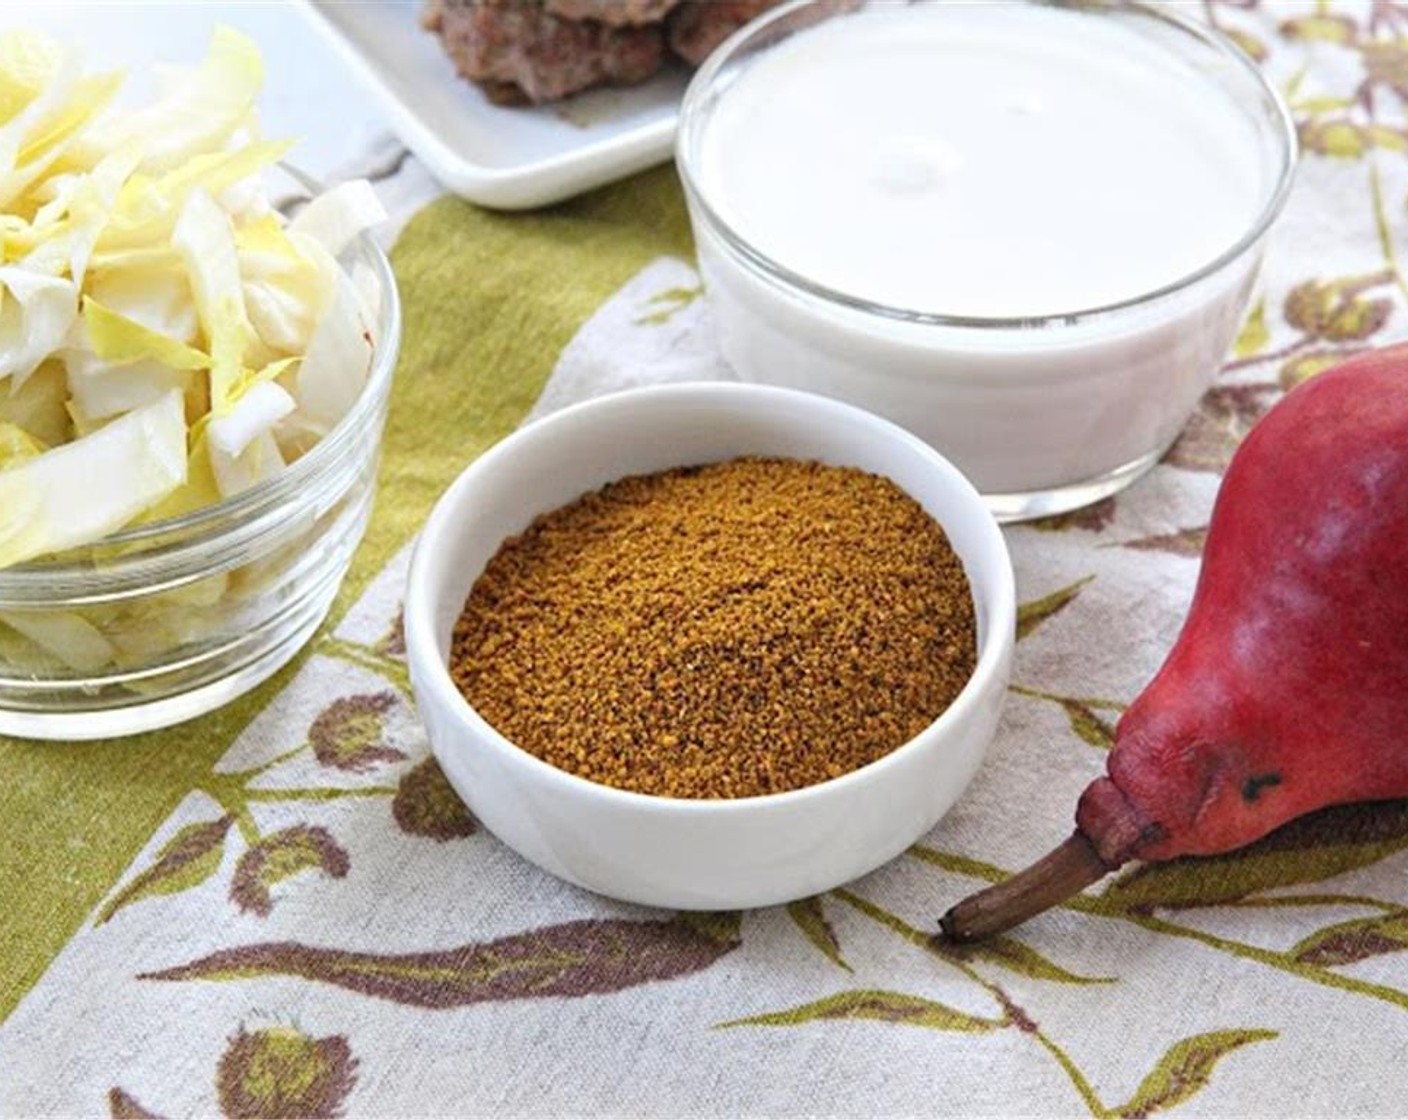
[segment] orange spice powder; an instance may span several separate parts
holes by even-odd
[[[793,790],[839,776],[879,759],[916,735],[952,703],[976,667],[973,599],[962,566],[936,522],[891,481],[859,470],[797,460],[743,458],[622,479],[542,517],[502,546],[475,584],[454,632],[450,668],[459,689],[484,718],[511,741],[555,767],[616,788],[680,798],[734,798]]]

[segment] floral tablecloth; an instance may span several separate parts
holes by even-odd
[[[677,182],[667,167],[537,215],[497,216],[445,197],[410,215],[429,181],[413,160],[389,160],[382,190],[407,222],[393,252],[408,314],[375,519],[328,625],[297,662],[243,701],[194,723],[130,741],[82,745],[0,744],[0,1115],[931,1115],[1390,1115],[1408,1107],[1408,803],[1328,811],[1236,856],[1135,869],[987,947],[956,956],[929,943],[937,915],[959,896],[1029,861],[1067,833],[1077,792],[1102,768],[1113,722],[1161,660],[1187,605],[1217,478],[1241,435],[1285,389],[1349,352],[1408,334],[1408,286],[1399,256],[1408,246],[1408,5],[1221,2],[1185,7],[1218,23],[1259,60],[1295,109],[1305,153],[1297,187],[1271,244],[1262,289],[1221,377],[1167,461],[1127,493],[1075,515],[1008,531],[1023,605],[1013,694],[988,762],[955,811],[905,856],[848,887],[780,909],[694,917],[619,905],[557,882],[506,850],[465,812],[430,759],[407,688],[397,610],[410,539],[439,492],[465,463],[532,413],[635,382],[729,376],[715,351]]]

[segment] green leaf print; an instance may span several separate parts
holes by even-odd
[[[1402,153],[1408,150],[1408,130],[1375,124],[1370,124],[1365,126],[1366,133],[1376,148]]]
[[[1295,41],[1317,41],[1344,45],[1355,42],[1359,34],[1358,24],[1351,18],[1344,15],[1322,14],[1289,19],[1281,23],[1279,31],[1284,38]]]
[[[1272,888],[1319,881],[1373,864],[1408,847],[1408,801],[1338,806],[1295,820],[1256,843],[1232,853],[1143,865],[1111,884],[1101,896],[1102,902],[1117,910],[1138,911],[1203,907],[1231,901]]]
[[[205,882],[219,868],[222,859],[224,838],[234,819],[227,815],[215,821],[200,822],[183,827],[160,850],[154,863],[129,882],[99,912],[94,925],[101,925],[110,920],[117,911],[138,900],[181,892]]]
[[[987,1032],[1007,1026],[1007,1019],[988,1019],[967,1014],[940,1003],[901,993],[881,990],[854,990],[842,992],[786,1011],[752,1016],[719,1024],[720,1029],[747,1026],[795,1026],[823,1020],[872,1020],[944,1031]]]
[[[1298,117],[1305,116],[1313,117],[1330,112],[1344,112],[1354,107],[1356,101],[1351,97],[1323,95],[1296,98],[1289,106]]]
[[[678,913],[676,921],[690,929],[722,946],[730,948],[735,947],[741,942],[742,913],[738,911],[692,911]]]
[[[290,941],[255,944],[220,951],[180,966],[141,975],[140,979],[171,981],[204,980],[225,982],[271,976],[296,977],[411,1006],[440,1009],[481,1003],[552,997],[577,997],[614,992],[652,982],[692,974],[710,966],[739,945],[738,937],[729,935],[731,915],[723,915],[705,925],[686,916],[668,921],[585,919],[431,952],[386,954],[310,946]]]
[[[1235,1029],[1205,1033],[1181,1040],[1169,1049],[1126,1104],[1112,1110],[1112,1114],[1121,1117],[1140,1118],[1169,1109],[1187,1100],[1206,1087],[1217,1063],[1233,1051],[1257,1042],[1278,1038],[1277,1032],[1260,1029]]]
[[[1369,958],[1408,950],[1408,911],[1342,922],[1323,929],[1297,943],[1290,952],[1299,963],[1329,968],[1352,964]]]
[[[1224,28],[1222,32],[1255,62],[1260,63],[1265,61],[1269,56],[1268,48],[1261,40],[1247,32],[1238,29]]]
[[[1018,694],[1055,703],[1063,709],[1071,729],[1081,740],[1098,749],[1109,750],[1114,744],[1114,725],[1100,714],[1101,710],[1120,714],[1125,706],[1114,701],[1096,698],[1084,698],[1070,697],[1012,684],[1011,690]]]
[[[675,314],[694,303],[702,294],[702,286],[692,287],[672,287],[656,294],[646,303],[649,310],[634,320],[636,326],[659,326],[669,321]]]
[[[1386,298],[1365,299],[1356,297],[1338,309],[1325,328],[1324,337],[1336,342],[1362,341],[1381,330],[1387,322],[1393,307],[1392,302]]]
[[[1114,977],[1092,977],[1076,974],[1056,964],[1035,950],[1010,936],[996,936],[975,944],[959,946],[937,941],[933,942],[943,954],[959,960],[991,963],[1012,972],[1032,979],[1073,984],[1099,984],[1116,982]]]
[[[404,660],[406,656],[406,651],[403,608],[398,610],[387,632],[376,644],[373,648],[378,654],[390,658]]]
[[[1089,745],[1107,751],[1113,747],[1115,730],[1113,725],[1094,711],[1091,706],[1078,700],[1064,700],[1062,705],[1072,730],[1076,735]]]
[[[1191,558],[1200,557],[1205,546],[1207,533],[1207,526],[1186,528],[1163,534],[1119,542],[1119,547],[1137,550],[1162,552],[1172,555]]]
[[[853,971],[841,954],[838,940],[832,927],[825,915],[821,900],[814,896],[788,904],[786,908],[787,914],[811,944],[836,965],[849,972]]]
[[[1247,318],[1233,344],[1232,351],[1235,357],[1244,359],[1255,355],[1265,348],[1269,340],[1269,333],[1265,321],[1265,299],[1258,302]]]
[[[1312,349],[1291,357],[1282,365],[1279,375],[1279,381],[1282,387],[1288,391],[1322,372],[1333,367],[1359,351],[1355,348]]]
[[[1300,143],[1304,151],[1329,158],[1351,160],[1360,159],[1373,145],[1373,138],[1365,127],[1354,121],[1342,118],[1305,120],[1300,123],[1297,130]]]
[[[1038,599],[1020,604],[1017,611],[1016,636],[1018,640],[1028,637],[1040,626],[1069,605],[1079,594],[1083,588],[1096,577],[1092,574]]]

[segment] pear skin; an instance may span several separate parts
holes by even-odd
[[[1335,804],[1408,797],[1408,348],[1407,344],[1361,354],[1291,391],[1256,425],[1233,456],[1215,503],[1196,589],[1184,626],[1161,669],[1120,719],[1104,776],[1092,782],[1079,799],[1075,834],[1036,865],[952,907],[940,923],[951,940],[966,941],[996,934],[1057,903],[1130,860],[1163,860],[1239,849],[1298,816]]]

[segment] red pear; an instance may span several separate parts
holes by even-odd
[[[1062,900],[1130,860],[1159,860],[1224,852],[1244,846],[1298,816],[1334,804],[1408,797],[1408,348],[1406,344],[1361,355],[1295,388],[1256,425],[1237,451],[1222,482],[1207,535],[1201,572],[1184,627],[1163,666],[1118,722],[1105,776],[1091,783],[1078,801],[1075,835],[1031,868],[954,906],[940,922],[949,938],[965,942],[1003,931]]]

